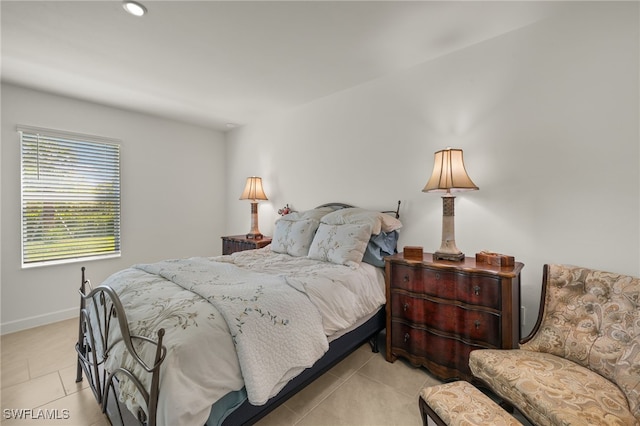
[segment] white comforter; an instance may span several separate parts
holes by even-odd
[[[353,325],[385,302],[384,277],[380,269],[364,263],[357,269],[273,252],[267,247],[260,250],[247,251],[214,258],[196,258],[136,266],[116,273],[103,282],[117,291],[126,310],[132,334],[153,336],[160,327],[166,330],[167,357],[161,370],[158,423],[168,425],[185,424],[204,424],[208,417],[211,405],[229,392],[246,387],[249,400],[259,406],[280,390],[288,380],[315,362],[328,349],[327,337]],[[108,367],[122,364],[129,368],[137,368],[132,360],[117,354],[109,358]],[[125,385],[121,397],[130,408],[137,407],[136,394]],[[144,355],[151,361],[153,355],[150,351]]]

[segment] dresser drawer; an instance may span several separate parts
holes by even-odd
[[[468,274],[461,272],[442,271],[442,270],[408,266],[404,265],[394,265],[391,275],[394,288],[404,289],[411,292],[428,294],[437,297],[501,310],[501,293],[500,282],[498,278],[476,274]]]
[[[391,274],[391,280],[394,288],[402,289],[416,293],[422,293],[425,286],[422,279],[423,273],[423,268],[420,266],[394,265]]]
[[[429,325],[430,328],[455,336],[465,341],[485,342],[488,347],[500,347],[502,335],[501,330],[501,319],[499,314],[450,304],[446,304],[425,298],[417,298],[405,293],[392,291],[391,298],[391,310],[393,319],[400,319],[407,323],[417,326]]]
[[[469,344],[454,338],[442,336],[434,333],[428,330],[417,329],[401,322],[392,321],[391,346],[391,352],[396,355],[400,355],[418,362],[423,359],[451,370],[454,370],[471,377],[471,373],[467,363],[460,363],[461,359],[468,360],[470,352],[476,349],[483,349],[488,347],[483,345]]]

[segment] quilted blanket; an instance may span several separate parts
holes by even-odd
[[[205,424],[213,403],[230,393],[246,388],[251,403],[259,406],[282,389],[288,380],[319,359],[328,347],[328,336],[337,336],[385,303],[384,275],[381,269],[365,264],[356,269],[305,258],[274,253],[267,247],[213,258],[194,258],[139,265],[114,273],[102,283],[115,289],[124,307],[132,334],[155,338],[157,331],[164,327],[167,354],[160,372],[160,393],[158,401],[157,417],[159,425]],[[142,368],[124,351],[116,351],[107,359],[107,368],[111,370],[120,366],[133,370],[148,387]],[[134,387],[122,382],[120,388],[120,400],[136,413],[140,396]],[[136,348],[149,363],[153,358],[153,346],[136,344]],[[118,339],[117,330],[110,341]]]
[[[311,365],[328,350],[328,343],[322,327],[322,318],[306,294],[289,286],[283,276],[261,274],[253,271],[241,269],[233,264],[222,263],[202,258],[191,258],[134,266],[139,269],[162,277],[206,299],[222,314],[228,326],[235,345],[249,400],[253,405],[262,405],[293,377]]]
[[[133,334],[154,337],[159,327],[166,330],[164,341],[168,353],[161,369],[158,408],[158,425],[205,424],[213,403],[227,394],[245,387],[252,403],[259,405],[278,392],[290,378],[319,359],[329,345],[327,337],[353,325],[358,319],[373,312],[385,302],[383,270],[364,264],[354,270],[348,267],[275,253],[266,248],[211,258],[195,258],[140,265],[117,272],[103,282],[117,292],[127,314],[130,329]],[[123,353],[112,353],[107,362],[107,367],[124,366],[144,377],[141,370],[132,359]],[[139,394],[122,382],[120,398],[133,412],[137,409]],[[153,360],[153,347],[138,347],[144,359]]]

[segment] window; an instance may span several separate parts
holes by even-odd
[[[120,147],[117,141],[96,137],[19,126],[21,145],[22,235],[22,266],[27,267],[76,261],[81,259],[120,256]]]

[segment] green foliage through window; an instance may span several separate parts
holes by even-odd
[[[22,266],[33,266],[45,263],[57,263],[98,256],[120,255],[120,144],[104,142],[94,137],[27,128],[19,128],[21,138],[22,218]]]

